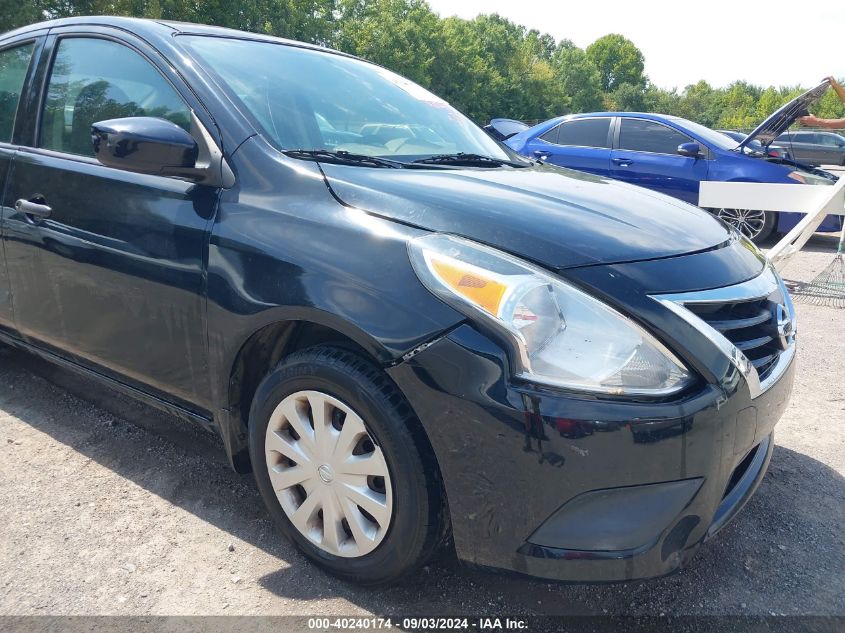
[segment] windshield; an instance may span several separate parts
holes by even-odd
[[[513,158],[478,126],[439,97],[399,75],[373,64],[336,54],[277,43],[199,36],[182,36],[182,40],[207,68],[212,68],[256,120],[267,137],[283,150],[323,150],[404,160],[459,153],[482,155],[504,160]]]
[[[721,149],[728,150],[736,148],[738,143],[725,134],[718,132],[700,124],[678,117],[669,117],[674,121],[684,127],[690,132],[698,137],[702,140]]]

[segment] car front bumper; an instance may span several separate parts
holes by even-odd
[[[389,372],[410,401],[428,434],[445,484],[457,554],[465,562],[559,580],[595,582],[621,581],[661,576],[678,569],[745,504],[765,474],[773,448],[772,429],[785,408],[793,382],[794,362],[782,373],[775,384],[754,398],[742,377],[702,383],[683,399],[666,402],[609,401],[548,390],[510,380],[507,357],[498,344],[466,323]]]

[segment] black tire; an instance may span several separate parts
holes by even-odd
[[[363,585],[377,585],[393,582],[409,574],[424,564],[444,542],[448,530],[447,509],[439,472],[421,426],[401,392],[380,369],[367,360],[347,350],[335,347],[319,346],[295,353],[284,359],[259,385],[251,406],[249,424],[249,449],[257,485],[270,514],[282,531],[309,558],[325,570],[343,579]],[[384,539],[372,552],[356,558],[335,556],[304,537],[286,515],[271,484],[264,447],[266,432],[272,413],[285,397],[303,390],[316,390],[330,395],[352,408],[365,422],[367,430],[384,455],[393,486],[393,514]]]
[[[759,245],[767,239],[772,233],[777,225],[778,217],[778,212],[766,211],[764,225],[759,234],[755,237],[751,239],[752,242]]]

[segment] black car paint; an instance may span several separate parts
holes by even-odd
[[[669,257],[712,248],[729,241],[729,229],[694,207],[639,187],[625,185],[597,176],[537,163],[532,167],[499,170],[367,171],[336,165],[323,165],[328,184],[341,202],[377,215],[432,231],[454,233],[488,244],[551,268],[564,268],[584,265]]]
[[[2,243],[11,289],[0,287],[0,338],[100,378],[151,403],[219,431],[234,467],[246,470],[244,389],[248,351],[265,347],[278,357],[299,323],[313,324],[367,353],[400,387],[425,427],[445,483],[457,553],[465,561],[556,578],[602,581],[662,575],[684,563],[707,535],[730,473],[749,451],[768,437],[789,393],[791,373],[752,405],[740,375],[716,347],[648,295],[732,285],[758,275],[765,264],[709,215],[664,197],[600,178],[545,166],[527,168],[394,170],[322,164],[289,158],[267,143],[222,87],[196,64],[170,64],[185,57],[175,31],[247,37],[220,29],[111,18],[76,18],[0,37],[0,45],[37,38],[38,46],[12,144],[0,144],[0,174],[8,174],[2,200]],[[446,231],[490,244],[546,267],[637,319],[693,368],[699,380],[679,396],[663,400],[604,398],[537,387],[512,379],[504,344],[429,293],[417,279],[407,255],[407,241],[430,231]],[[104,167],[94,160],[33,149],[39,98],[57,37],[83,34],[119,39],[142,53],[170,80],[217,142],[235,175],[235,186],[223,190],[170,178],[133,174]],[[529,543],[534,531],[568,501],[587,490],[699,478],[704,481],[673,526],[653,525],[654,540],[636,551],[602,552],[562,550]],[[54,211],[44,221],[15,211],[14,200],[41,195]],[[752,407],[756,413],[753,431],[739,427]],[[754,489],[751,485],[723,514],[734,511]]]
[[[418,356],[390,370],[390,375],[406,393],[425,426],[437,454],[451,456],[440,463],[452,512],[452,526],[456,549],[464,560],[483,566],[507,569],[560,580],[601,582],[660,576],[674,571],[690,557],[708,536],[711,518],[720,506],[728,477],[752,447],[765,439],[787,404],[793,369],[754,406],[743,393],[738,375],[728,369],[718,385],[703,385],[681,400],[669,403],[602,403],[598,421],[596,401],[509,384],[507,359],[497,344],[465,324]],[[577,550],[531,546],[528,542],[534,530],[574,497],[586,491],[618,488],[634,481],[641,485],[703,477],[704,483],[679,517],[669,525],[651,525],[653,539],[628,551]],[[560,420],[579,420],[585,429],[574,439],[557,429]],[[613,522],[636,530],[642,518],[619,512]],[[739,412],[753,409],[755,424],[738,425]],[[754,491],[749,487],[727,512],[734,510]],[[598,526],[585,524],[579,527],[587,537]],[[743,433],[744,442],[735,441]]]
[[[153,117],[132,117],[96,122],[92,129],[92,141],[95,156],[100,163],[107,166],[134,172],[161,175],[186,176],[186,171],[194,168],[199,157],[199,145],[191,134],[169,121]]]
[[[708,535],[710,519],[721,503],[725,481],[751,448],[766,438],[785,407],[792,379],[791,374],[752,404],[735,369],[710,341],[696,333],[648,295],[688,288],[691,277],[702,287],[717,287],[757,276],[764,266],[760,258],[734,241],[728,247],[672,259],[585,267],[563,271],[561,275],[642,319],[703,378],[681,398],[662,402],[604,401],[577,394],[563,394],[509,381],[508,359],[496,342],[465,324],[411,360],[388,370],[419,414],[438,455],[451,456],[440,464],[449,498],[460,499],[461,521],[453,521],[455,543],[464,558],[475,563],[558,579],[604,581],[663,575],[685,561]],[[703,477],[704,484],[674,524],[690,528],[682,537],[655,525],[653,539],[645,548],[625,552],[561,551],[524,544],[534,529],[570,500],[585,491]],[[620,513],[615,520],[633,531],[643,518]],[[754,426],[737,415],[751,408],[756,412]],[[597,526],[585,524],[582,528],[587,535]],[[735,503],[745,502],[752,489]]]

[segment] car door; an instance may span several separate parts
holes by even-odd
[[[819,164],[826,165],[838,165],[841,163],[843,151],[843,143],[841,138],[837,134],[827,133],[816,133],[817,140],[821,159]]]
[[[816,165],[821,164],[823,160],[823,156],[820,148],[816,140],[816,134],[812,132],[797,132],[791,134],[787,145],[796,161]]]
[[[609,175],[610,169],[611,137],[610,133],[613,117],[590,117],[566,120],[531,142],[529,146],[529,156],[542,159],[546,162],[564,167],[605,176]]]
[[[5,204],[14,207],[6,219],[6,254],[17,328],[27,340],[179,404],[202,403],[208,394],[204,286],[204,264],[208,228],[216,205],[218,191],[175,178],[137,174],[103,166],[93,156],[90,125],[97,121],[130,116],[158,116],[190,130],[192,110],[199,111],[188,90],[165,77],[166,63],[129,34],[115,40],[108,28],[86,33],[66,32],[48,37],[36,79],[43,86],[38,129],[14,158]]]
[[[0,330],[9,333],[14,331],[14,323],[11,288],[6,267],[5,247],[3,237],[7,211],[6,206],[2,204],[7,178],[16,149],[15,142],[15,123],[18,118],[18,112],[26,110],[21,104],[24,99],[30,65],[35,53],[36,45],[42,40],[36,35],[28,35],[0,44]]]
[[[616,134],[615,147],[611,154],[611,176],[619,180],[654,190],[697,205],[700,182],[707,179],[709,161],[703,157],[694,158],[677,154],[678,145],[697,141],[676,129],[654,120],[620,116]],[[706,152],[706,147],[702,146],[702,152]]]
[[[812,132],[802,132],[795,135],[801,148],[801,152],[804,157],[806,162],[816,165],[820,165],[824,162],[825,156],[824,148],[820,143],[820,135]]]

